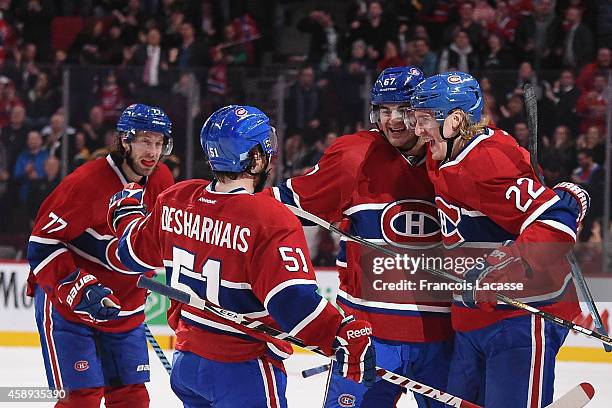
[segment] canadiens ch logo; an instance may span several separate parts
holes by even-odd
[[[80,360],[74,363],[74,369],[77,371],[81,372],[86,371],[89,367],[88,361],[84,360]]]
[[[355,407],[356,402],[356,398],[354,395],[348,394],[341,394],[338,398],[338,403],[341,407],[352,408],[350,407]]]
[[[247,115],[247,110],[244,108],[240,107],[235,110],[235,115],[239,117],[241,117]]]
[[[457,84],[461,82],[462,80],[460,76],[456,75],[452,75],[447,78],[447,81],[452,84]]]
[[[415,248],[424,249],[438,245],[441,239],[440,232],[440,224],[438,220],[436,206],[428,201],[412,199],[407,199],[391,203],[384,208],[381,217],[381,229],[384,240],[388,243],[395,246],[405,248]]]

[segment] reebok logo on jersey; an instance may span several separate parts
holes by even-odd
[[[139,372],[146,371],[150,371],[150,368],[148,364],[140,364],[139,366],[138,364],[136,371]]]
[[[71,289],[66,299],[67,304],[72,307],[72,304],[79,291],[88,283],[96,280],[96,277],[92,275],[85,275],[77,281]]]
[[[350,339],[357,339],[360,337],[364,336],[368,336],[372,334],[372,329],[369,327],[364,327],[364,328],[357,330],[348,330],[347,333],[347,338]]]
[[[217,200],[213,200],[201,197],[197,200],[200,202],[203,202],[209,204],[216,204],[217,202]]]

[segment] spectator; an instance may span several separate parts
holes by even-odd
[[[182,42],[178,54],[174,56],[174,62],[173,59],[173,55],[169,56],[170,63],[176,63],[180,69],[186,69],[203,66],[209,66],[210,64],[208,46],[205,42],[195,37],[195,31],[192,24],[188,22],[184,22],[181,26],[181,32]]]
[[[455,70],[466,72],[470,72],[479,69],[479,61],[478,54],[473,48],[468,35],[467,31],[460,30],[456,34],[452,43],[441,51],[438,68],[438,72],[445,72]]]
[[[71,62],[77,62],[82,65],[99,64],[103,62],[102,56],[102,52],[105,48],[104,28],[102,20],[95,20],[90,23],[90,27],[79,33],[71,47],[69,54],[69,58]]]
[[[518,122],[526,122],[526,119],[523,108],[523,103],[522,98],[516,95],[512,95],[505,106],[500,106],[500,111],[502,115],[499,121],[499,127],[502,129],[514,129],[515,124]]]
[[[6,127],[9,123],[10,113],[14,107],[19,106],[25,106],[21,100],[17,95],[14,83],[5,77],[0,77],[0,83],[2,84],[0,88],[0,128]]]
[[[113,10],[113,17],[122,25],[122,30],[125,34],[125,39],[127,44],[135,44],[138,40],[138,34],[140,29],[143,25],[145,16],[140,7],[140,0],[128,0],[127,5],[122,12],[116,9]]]
[[[226,59],[222,50],[220,47],[213,47],[211,50],[211,55],[213,63],[212,67],[208,70],[207,77],[207,97],[205,102],[207,106],[205,110],[208,115],[219,108],[226,105],[226,95],[228,91],[228,85],[227,66]]]
[[[582,12],[577,6],[571,6],[566,10],[565,17],[565,21],[563,25],[566,31],[562,42],[562,47],[556,51],[561,57],[561,61],[564,66],[576,69],[581,67],[590,61],[592,57],[593,47],[593,35],[591,31],[586,25],[582,24]]]
[[[303,174],[303,159],[306,154],[306,150],[302,138],[299,134],[292,134],[286,139],[284,144],[283,167],[282,181],[286,180],[291,177]]]
[[[593,83],[593,90],[582,93],[576,104],[576,111],[579,117],[581,117],[580,131],[585,132],[590,126],[597,126],[604,133],[607,107],[606,93],[607,81],[606,77],[600,74],[596,74]]]
[[[419,67],[423,72],[425,76],[429,76],[433,75],[437,73],[437,55],[430,50],[429,41],[425,38],[416,38],[414,41],[414,48],[413,61],[412,65]]]
[[[480,84],[484,102],[483,112],[489,119],[493,124],[498,123],[501,113],[500,115],[497,99],[493,92],[493,87],[488,77],[484,77],[480,79]]]
[[[524,85],[528,83],[532,85],[539,101],[542,95],[542,90],[538,80],[536,72],[530,62],[525,61],[520,64],[519,68],[516,82],[514,88],[507,95],[508,98],[512,95],[517,95],[522,96],[524,92],[523,89]]]
[[[578,134],[579,130],[579,119],[576,113],[576,104],[580,96],[580,92],[575,86],[574,73],[570,70],[563,70],[560,75],[558,80],[554,82],[552,88],[548,82],[543,82],[545,90],[545,96],[554,106],[554,115],[556,123],[563,124],[569,127],[573,134]]]
[[[564,180],[568,179],[572,170],[576,163],[576,154],[575,145],[572,136],[568,127],[562,125],[556,127],[551,140],[546,137],[542,138],[542,143],[545,148],[541,151],[543,167],[548,168],[553,168],[552,162],[558,165],[560,175]]]
[[[366,17],[355,21],[351,23],[350,39],[354,41],[356,39],[361,38],[371,47],[369,51],[374,59],[379,60],[384,53],[385,44],[388,39],[392,39],[397,31],[396,26],[396,21],[392,16],[384,14],[383,3],[378,0],[373,0],[368,5],[368,11]]]
[[[146,39],[146,43],[137,48],[133,57],[134,64],[142,67],[142,71],[139,77],[145,100],[152,103],[163,95],[164,89],[168,84],[168,57],[166,52],[161,46],[161,34],[157,28],[152,28],[147,32]]]
[[[318,7],[310,12],[308,16],[302,18],[297,25],[298,30],[310,34],[310,41],[307,62],[318,69],[325,71],[329,66],[332,60],[338,59],[342,53],[342,46],[341,41],[343,36],[336,26],[329,10],[324,7]]]
[[[500,37],[494,33],[489,35],[487,42],[488,48],[482,57],[482,68],[486,70],[506,70],[515,68],[515,62],[512,53],[503,46]]]
[[[506,43],[512,43],[514,39],[515,31],[518,25],[518,21],[511,16],[507,1],[496,1],[495,18],[487,27],[488,32],[495,34]]]
[[[49,83],[47,74],[41,72],[38,76],[35,86],[27,93],[26,100],[26,104],[28,113],[33,126],[36,128],[41,128],[48,123],[48,118],[60,107],[61,103],[60,96],[56,89],[51,87]]]
[[[489,4],[487,0],[474,0],[473,20],[477,23],[482,27],[485,28],[494,22],[496,18],[495,9]]]
[[[0,138],[0,221],[2,221],[4,226],[5,217],[4,215],[7,211],[6,195],[8,187],[8,183],[10,176],[10,172],[9,172],[12,167],[9,167],[9,154],[8,149]]]
[[[312,66],[305,66],[300,69],[296,82],[290,87],[287,98],[285,102],[288,128],[288,133],[301,133],[307,146],[312,145],[320,136],[321,121],[320,116],[320,110],[319,91],[315,82],[315,75]]]
[[[118,24],[112,24],[108,31],[108,40],[104,48],[101,52],[101,60],[104,64],[113,65],[117,65],[121,63],[123,55],[123,48],[125,44],[125,40],[123,37],[122,27]]]
[[[65,116],[61,113],[56,113],[51,116],[50,123],[42,129],[41,134],[45,139],[45,149],[50,153],[48,154],[61,159],[61,146],[68,138],[69,157],[73,157],[75,148],[74,143],[74,139],[75,129],[65,124]]]
[[[603,75],[607,78],[610,72],[612,64],[612,52],[610,48],[602,47],[598,49],[596,60],[584,66],[581,70],[576,82],[579,89],[584,92],[593,90],[593,83],[595,75],[599,74]]]
[[[23,106],[19,105],[14,107],[11,111],[8,125],[1,130],[0,138],[7,149],[8,157],[8,168],[13,170],[18,156],[21,151],[25,149],[27,136],[30,129],[30,127],[26,120],[26,110]]]
[[[515,43],[517,50],[517,54],[528,59],[538,67],[543,63],[547,66],[551,65],[550,57],[559,35],[560,25],[559,19],[555,16],[553,4],[553,0],[539,0],[535,2],[535,9],[533,14],[525,16],[521,19],[515,33]]]
[[[110,70],[104,79],[104,81],[100,89],[99,94],[100,106],[102,110],[105,122],[114,126],[122,110],[126,104],[124,98],[123,91],[119,86],[117,82],[117,78],[114,71]]]
[[[605,140],[600,130],[597,126],[592,126],[587,129],[586,134],[581,134],[578,138],[576,143],[578,149],[583,150],[588,150],[592,153],[594,161],[599,164],[603,165],[605,161]]]
[[[224,37],[223,42],[216,47],[223,51],[223,53],[226,64],[231,65],[244,65],[253,60],[253,56],[248,54],[245,44],[242,44],[235,27],[234,24],[230,23],[225,26],[223,31]]]
[[[37,131],[30,131],[27,136],[26,144],[27,148],[18,156],[13,173],[13,177],[19,187],[18,197],[21,204],[26,204],[30,188],[32,182],[41,178],[44,176],[44,163],[49,155],[48,151],[43,148],[43,140],[41,134]]]
[[[172,52],[172,49],[176,49],[177,52],[182,43],[181,27],[185,21],[185,15],[181,8],[175,7],[170,14],[167,21],[165,25],[165,29],[161,46],[168,49]]]
[[[483,39],[484,30],[482,25],[475,21],[474,16],[474,3],[470,1],[466,1],[460,4],[458,12],[459,12],[459,20],[457,23],[453,24],[446,29],[445,36],[445,43],[448,44],[454,41],[459,33],[461,31],[465,32],[469,39],[470,44],[475,46],[481,43],[482,37]]]
[[[101,157],[104,157],[110,154],[111,148],[115,142],[116,138],[115,129],[111,128],[105,132],[103,140],[104,140],[104,146],[92,152],[89,157],[89,160],[94,160]]]
[[[349,60],[349,65],[352,65],[351,71],[365,73],[365,71],[369,70],[375,67],[375,62],[371,59],[369,57],[367,53],[367,45],[364,40],[359,39],[359,40],[354,41],[351,47],[351,54]]]
[[[588,150],[582,150],[578,152],[577,158],[578,162],[578,167],[573,170],[572,175],[572,182],[586,186],[590,184],[593,178],[597,177],[596,175],[601,169],[599,165],[594,160],[592,152]]]
[[[94,105],[89,112],[89,120],[82,125],[81,130],[85,137],[85,145],[89,151],[93,152],[95,150],[104,147],[104,134],[112,127],[105,122],[103,109],[98,105]]]
[[[27,43],[37,44],[40,49],[41,60],[46,61],[50,60],[51,22],[55,14],[54,2],[50,0],[30,0],[18,2],[16,14],[19,20],[23,25],[21,32],[22,40]]]
[[[527,124],[524,122],[516,122],[514,128],[513,135],[519,145],[520,146],[528,150],[529,140],[529,130]]]
[[[386,42],[383,58],[377,65],[377,71],[380,72],[385,69],[390,67],[405,66],[407,62],[399,54],[397,45],[391,40]]]
[[[55,156],[49,156],[44,162],[44,172],[42,177],[31,181],[27,200],[28,214],[28,218],[31,222],[35,217],[42,203],[51,192],[58,185],[61,180],[60,175],[60,162]]]

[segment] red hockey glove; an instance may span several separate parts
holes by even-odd
[[[462,302],[466,307],[477,308],[490,312],[494,310],[497,303],[495,293],[505,284],[518,284],[526,282],[529,272],[524,263],[516,247],[511,241],[508,241],[490,253],[482,263],[478,263],[465,274],[465,279],[468,287],[462,292]]]
[[[124,188],[124,189],[118,192],[111,197],[107,214],[107,222],[109,227],[114,234],[117,235],[118,222],[123,218],[134,215],[146,215],[146,208],[142,203],[144,192],[142,187],[136,183],[129,183]]]
[[[589,193],[580,186],[570,182],[562,182],[555,185],[553,189],[560,198],[562,202],[576,213],[578,214],[576,219],[577,225],[580,225],[586,214],[590,205],[591,199]]]
[[[120,301],[112,294],[112,290],[98,283],[98,279],[93,275],[87,273],[78,269],[60,283],[56,289],[56,294],[60,302],[66,305],[80,318],[87,322],[105,321],[118,318],[120,310]]]
[[[337,363],[336,365],[341,375],[359,383],[363,381],[365,385],[369,387],[374,384],[376,376],[376,363],[374,347],[371,340],[372,328],[369,322],[362,320],[355,320],[351,315],[342,320],[334,341],[332,346],[335,353]]]

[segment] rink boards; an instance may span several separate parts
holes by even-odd
[[[39,346],[39,341],[35,323],[33,299],[26,296],[26,282],[29,271],[28,265],[23,262],[0,261],[0,346]],[[605,353],[602,346],[597,342],[577,333],[570,333],[559,355],[559,360],[568,361],[608,362],[612,363],[612,353]],[[147,300],[146,312],[148,325],[155,334],[163,348],[171,348],[173,344],[172,331],[166,326],[165,311],[168,305],[168,300],[153,293]],[[335,270],[322,268],[317,271],[317,278],[321,294],[332,301],[335,297],[338,286],[338,278]],[[588,278],[590,288],[595,298],[608,300],[605,296],[612,296],[612,277]],[[605,324],[609,327],[611,321],[612,301],[598,302],[598,307]],[[583,304],[584,313],[575,321],[589,328],[593,328],[591,319]],[[158,276],[159,280],[164,280],[164,276]]]

